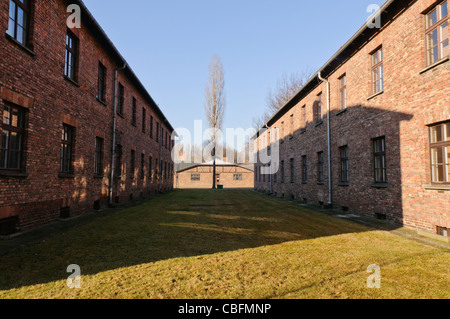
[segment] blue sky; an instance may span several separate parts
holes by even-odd
[[[224,66],[227,106],[224,123],[224,128],[251,128],[253,117],[265,111],[267,93],[284,74],[301,72],[307,68],[316,71],[362,26],[370,15],[366,8],[371,4],[381,5],[385,0],[323,0],[318,7],[318,1],[288,0],[177,0],[84,0],[85,4],[126,60],[175,128],[183,127],[193,130],[194,120],[204,120],[204,91],[208,76],[208,67],[212,54],[220,55]]]

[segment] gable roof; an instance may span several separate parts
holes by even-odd
[[[210,162],[200,163],[182,163],[174,164],[174,169],[176,173],[182,172],[193,168],[202,167],[213,166],[213,161],[208,161]],[[221,160],[216,160],[216,166],[221,166],[238,167],[246,169],[250,171],[254,171],[254,164],[247,164],[243,165],[226,162],[225,162]]]

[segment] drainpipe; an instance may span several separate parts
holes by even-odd
[[[270,192],[269,190],[270,195],[273,194],[273,188],[272,177],[273,179],[272,172],[272,166],[273,162],[271,159],[270,168],[270,173],[269,177],[270,185]],[[270,153],[270,157],[272,153],[271,146],[271,142],[269,139],[270,150],[271,154]],[[269,128],[267,124],[265,124],[265,128],[269,131]]]
[[[318,72],[318,77],[320,81],[325,82],[327,86],[327,133],[328,155],[328,205],[330,209],[332,206],[332,186],[331,165],[331,142],[330,121],[330,86],[329,81],[323,79],[321,75],[321,71]]]
[[[123,66],[123,67],[115,70],[114,81],[114,96],[113,94],[114,101],[113,106],[114,104],[113,111],[113,118],[112,141],[112,148],[111,161],[110,174],[109,195],[109,205],[112,206],[113,204],[113,191],[114,177],[115,163],[116,141],[116,133],[117,111],[117,100],[118,72],[123,70],[128,66],[126,61]]]

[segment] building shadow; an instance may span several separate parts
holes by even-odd
[[[402,166],[401,157],[407,155],[404,149],[402,154],[401,145],[402,125],[405,130],[413,115],[394,111],[387,107],[383,109],[373,106],[353,105],[344,110],[330,112],[331,152],[331,208],[340,210],[344,213],[351,213],[386,220],[397,226],[403,226],[402,183]],[[255,175],[255,189],[260,192],[269,193],[277,197],[285,198],[313,206],[328,207],[330,197],[328,169],[327,115],[312,122],[308,122],[297,130],[279,140],[279,170],[271,176],[264,176],[258,171]],[[255,171],[265,165],[259,162],[255,167]],[[266,146],[262,151],[271,153]],[[316,110],[317,102],[312,106]]]
[[[276,200],[249,190],[176,190],[152,200],[124,210],[117,210],[113,213],[84,224],[77,220],[77,226],[51,236],[45,229],[41,229],[42,236],[40,242],[33,244],[25,244],[14,251],[0,257],[0,270],[3,274],[0,280],[0,290],[16,289],[33,285],[61,281],[61,289],[68,289],[65,284],[70,273],[65,272],[68,266],[74,264],[79,265],[82,277],[101,273],[106,271],[177,258],[200,256],[280,244],[284,243],[345,234],[371,231],[371,228],[331,217],[286,201]]]

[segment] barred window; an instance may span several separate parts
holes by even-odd
[[[200,174],[191,174],[191,181],[200,181]]]

